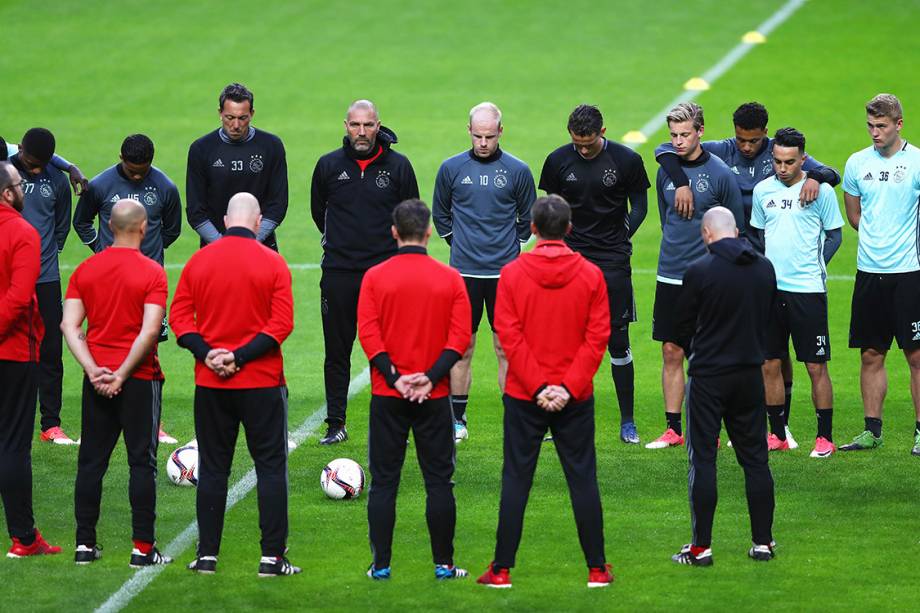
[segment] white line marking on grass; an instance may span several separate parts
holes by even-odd
[[[701,79],[711,85],[729,70],[753,48],[760,43],[742,41],[731,50],[706,72],[702,75]],[[650,137],[665,125],[668,112],[677,104],[693,100],[701,92],[697,91],[683,91],[658,113],[637,131],[646,137]],[[783,23],[797,10],[804,4],[806,0],[790,0],[759,26],[756,30],[765,37]],[[634,148],[642,143],[634,141],[626,142],[627,146]]]
[[[163,564],[140,569],[102,604],[95,611],[100,612],[116,612],[121,610],[137,596],[167,567]],[[192,521],[180,534],[164,547],[163,553],[176,559],[189,547],[193,544],[198,534],[197,521]],[[298,446],[306,440],[323,421],[326,413],[326,404],[324,403],[294,431],[290,433],[290,439]],[[228,511],[256,487],[256,475],[253,467],[231,487],[228,493],[227,507]],[[366,368],[349,383],[348,397],[351,398],[361,392],[370,382],[370,369]],[[181,564],[177,559],[176,564]]]

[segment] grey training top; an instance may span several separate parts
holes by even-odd
[[[10,162],[17,168],[23,181],[22,186],[24,201],[23,216],[37,231],[41,240],[41,268],[37,283],[60,281],[58,253],[63,250],[70,226],[72,204],[69,180],[63,172],[49,164],[37,175],[30,174],[25,168],[18,154],[10,158]]]
[[[471,151],[460,153],[443,162],[436,177],[432,208],[433,218],[438,234],[451,244],[450,265],[466,276],[479,277],[498,277],[502,267],[520,254],[520,245],[530,238],[531,207],[536,198],[535,183],[529,167],[521,160],[499,149],[490,158],[479,158]]]
[[[94,177],[79,200],[74,215],[73,226],[80,239],[98,253],[113,243],[114,238],[109,226],[112,208],[117,201],[124,198],[135,199],[145,207],[147,214],[147,231],[140,248],[141,253],[163,265],[164,261],[164,250],[178,238],[181,230],[182,210],[178,188],[162,171],[152,166],[146,177],[139,182],[132,181],[123,172],[120,164],[116,164]],[[97,214],[99,219],[97,231],[95,221]]]
[[[715,206],[724,206],[733,213],[740,233],[745,231],[741,191],[730,170],[722,160],[704,150],[702,155],[691,163],[681,160],[681,164],[690,181],[690,186],[694,193],[694,211],[691,219],[681,218],[674,207],[675,186],[662,168],[658,169],[656,184],[662,233],[657,274],[658,281],[681,286],[684,274],[692,262],[707,252],[701,236],[702,217],[706,211]]]

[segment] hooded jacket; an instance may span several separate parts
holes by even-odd
[[[764,361],[764,334],[776,294],[776,282],[774,270],[769,260],[756,253],[748,241],[740,238],[725,238],[709,245],[707,254],[694,261],[684,275],[683,288],[678,305],[678,339],[688,358],[688,375],[693,376],[711,376],[728,374],[742,369],[761,366]]]
[[[39,277],[41,256],[41,242],[37,231],[21,214],[10,206],[0,205],[0,360],[20,362],[37,362],[39,358],[39,346],[44,335],[44,328],[38,307],[35,286]]]
[[[396,134],[382,125],[378,131],[374,150],[364,155],[359,155],[351,145],[347,137],[343,137],[343,147],[320,157],[314,170],[311,187],[311,213],[317,228],[323,235],[322,242],[324,253],[322,264],[324,270],[362,272],[394,255],[398,249],[390,231],[392,210],[403,200],[420,197],[414,171],[408,159],[390,147],[397,142]]]
[[[600,269],[572,250],[562,240],[545,240],[538,243],[535,248],[504,267],[499,280],[495,311],[495,326],[509,365],[505,393],[516,399],[532,401],[545,385],[564,385],[571,394],[573,401],[583,401],[593,394],[592,381],[605,351],[610,333],[609,309],[606,285]]]

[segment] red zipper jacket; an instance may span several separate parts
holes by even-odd
[[[531,401],[544,385],[565,385],[575,401],[586,400],[593,392],[592,381],[604,354],[610,333],[609,309],[606,285],[600,269],[566,246],[563,241],[540,241],[532,252],[523,254],[502,269],[498,287],[495,314],[495,326],[509,363],[505,393],[516,399]]]
[[[44,329],[35,292],[35,287],[40,271],[40,259],[41,247],[38,232],[11,206],[0,205],[0,360],[20,362],[39,362],[39,346],[44,335]]]
[[[358,311],[359,339],[369,361],[385,351],[400,374],[424,372],[431,368],[444,350],[451,350],[462,356],[469,344],[471,335],[471,307],[462,278],[457,271],[428,256],[423,248],[406,247],[397,255],[369,270],[364,276],[359,296]],[[400,392],[388,386],[378,368],[372,368],[372,394],[400,398]],[[442,377],[435,385],[430,395],[433,399],[447,396],[449,392],[449,377]]]
[[[276,346],[246,364],[234,375],[225,379],[220,377],[199,360],[195,362],[195,385],[209,388],[242,389],[277,387],[285,384],[281,345],[293,330],[293,304],[291,275],[282,256],[256,241],[255,235],[247,230],[230,228],[221,239],[204,247],[191,257],[182,271],[169,313],[170,324],[177,338],[197,332],[211,348],[224,348],[232,351],[252,340],[258,334],[267,335],[276,341]]]

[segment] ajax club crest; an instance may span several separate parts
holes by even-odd
[[[695,183],[695,188],[697,192],[702,193],[706,192],[710,189],[709,174],[700,174],[697,179]]]
[[[501,169],[497,169],[493,181],[495,187],[501,189],[507,186],[508,180],[507,175],[507,171]]]
[[[249,168],[251,172],[256,173],[260,173],[264,167],[264,163],[261,154],[255,154],[251,156],[249,164]]]
[[[382,189],[386,188],[390,185],[391,181],[390,174],[388,171],[380,170],[375,180],[377,187]]]
[[[50,198],[53,194],[53,190],[51,185],[49,181],[45,179],[42,179],[39,186],[39,191],[41,195],[45,198]]]
[[[604,172],[602,178],[602,182],[605,187],[611,187],[616,184],[617,180],[616,170],[607,168]]]
[[[147,206],[155,206],[158,202],[158,197],[156,188],[151,186],[145,187],[145,191],[142,197],[143,199],[143,203]]]

